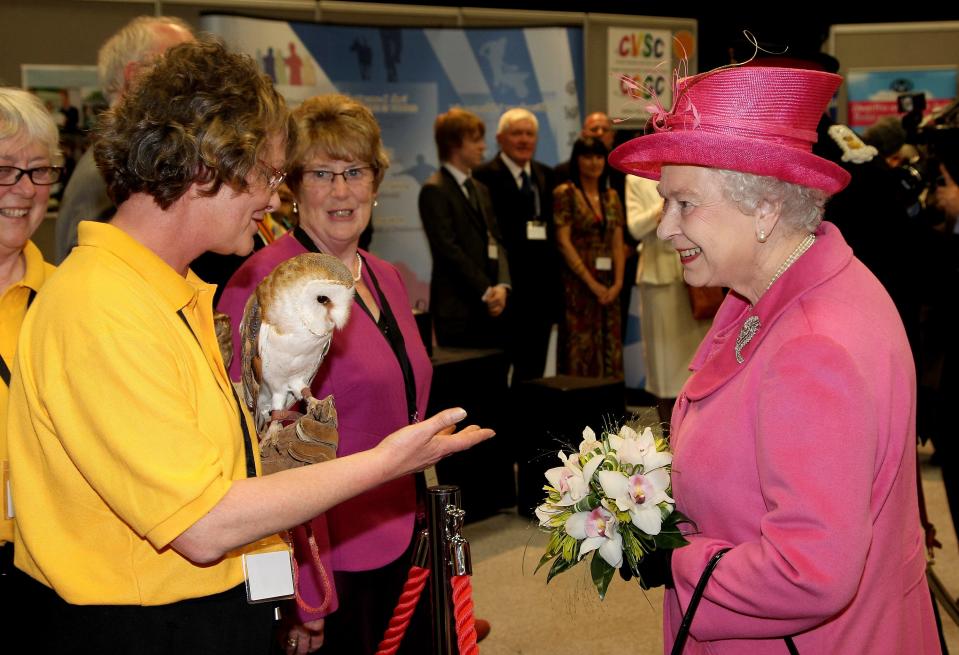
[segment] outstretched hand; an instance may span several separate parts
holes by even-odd
[[[450,454],[467,449],[495,435],[492,430],[470,425],[456,432],[456,423],[466,418],[466,411],[460,408],[443,410],[429,418],[401,429],[386,437],[376,448],[386,457],[391,469],[401,475],[422,470]]]

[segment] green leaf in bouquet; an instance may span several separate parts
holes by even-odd
[[[688,542],[680,531],[663,530],[656,536],[655,541],[657,549],[676,549],[688,545]]]
[[[552,532],[548,543],[546,552],[551,555],[555,555],[560,553],[562,549],[562,543],[565,533],[561,531]]]
[[[679,526],[684,523],[689,523],[688,519],[679,512],[674,512],[664,521],[661,532],[655,538],[655,543],[657,548],[662,548],[675,549],[689,544]]]
[[[624,557],[624,562],[623,566],[627,566],[633,572],[634,576],[638,576],[638,563],[644,554],[644,552],[639,545],[639,542],[634,539],[632,541],[633,546],[627,545],[627,537],[628,531],[623,531],[624,543],[623,553]]]
[[[623,539],[623,551],[634,559],[630,563],[635,564],[648,550],[641,542],[636,533],[639,529],[631,524],[625,526],[620,532]]]
[[[573,507],[573,511],[578,512],[587,512],[591,511],[600,505],[600,499],[596,493],[590,493],[576,503]]]
[[[574,566],[578,561],[576,560],[568,561],[562,557],[557,557],[554,562],[547,576],[547,584],[557,575]]]
[[[648,534],[637,528],[633,533],[633,535],[641,545],[643,551],[647,552],[656,548],[657,540],[658,535],[654,536]]]
[[[556,489],[549,485],[544,485],[543,489],[547,494],[547,502],[555,504],[561,500],[562,494]]]
[[[599,594],[600,600],[604,599],[609,585],[616,571],[617,570],[610,565],[596,552],[593,552],[590,568],[592,580]]]
[[[578,561],[580,542],[568,535],[564,535],[561,546],[561,550],[563,558],[570,562],[574,562]]]
[[[544,553],[539,562],[534,570],[534,574],[538,572],[540,568],[558,555],[558,553],[551,552],[547,551],[549,552]]]

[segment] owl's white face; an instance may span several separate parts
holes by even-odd
[[[340,284],[314,279],[296,287],[284,302],[290,303],[289,310],[282,313],[301,324],[297,326],[290,326],[294,330],[305,328],[316,337],[329,335],[336,329],[340,329],[344,327],[349,317],[353,296],[353,287],[346,287]]]

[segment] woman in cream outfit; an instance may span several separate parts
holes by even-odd
[[[626,179],[626,212],[627,226],[632,236],[640,242],[640,258],[636,279],[640,294],[640,316],[645,360],[647,369],[645,390],[657,397],[660,420],[668,425],[673,403],[690,373],[688,367],[697,347],[703,339],[711,324],[711,320],[697,320],[693,318],[679,258],[673,247],[657,238],[656,231],[664,202],[657,192],[655,181],[630,175]]]

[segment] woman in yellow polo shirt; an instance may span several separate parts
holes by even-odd
[[[60,160],[57,126],[37,96],[19,89],[0,88],[0,465],[2,472],[0,523],[0,574],[8,580],[12,574],[13,542],[12,504],[9,498],[9,471],[5,431],[6,427],[8,392],[17,339],[24,316],[36,293],[55,268],[44,261],[40,251],[30,240],[45,215],[52,185],[61,179],[63,169],[56,165]]]
[[[274,603],[289,580],[290,558],[277,547],[276,533],[298,525],[353,496],[492,436],[492,432],[471,426],[452,436],[450,427],[466,414],[452,409],[391,434],[372,450],[261,477],[252,421],[235,394],[220,355],[213,324],[213,287],[196,277],[188,266],[201,252],[248,255],[259,219],[280,204],[276,191],[296,145],[296,131],[283,100],[250,57],[231,53],[219,42],[205,41],[171,47],[101,119],[94,155],[118,209],[110,223],[80,222],[78,245],[47,284],[23,323],[9,402],[9,443],[13,497],[16,504],[15,565],[34,579],[29,593],[14,601],[30,609],[41,625],[22,628],[43,652],[262,655],[269,650]],[[249,603],[248,593],[271,602]]]

